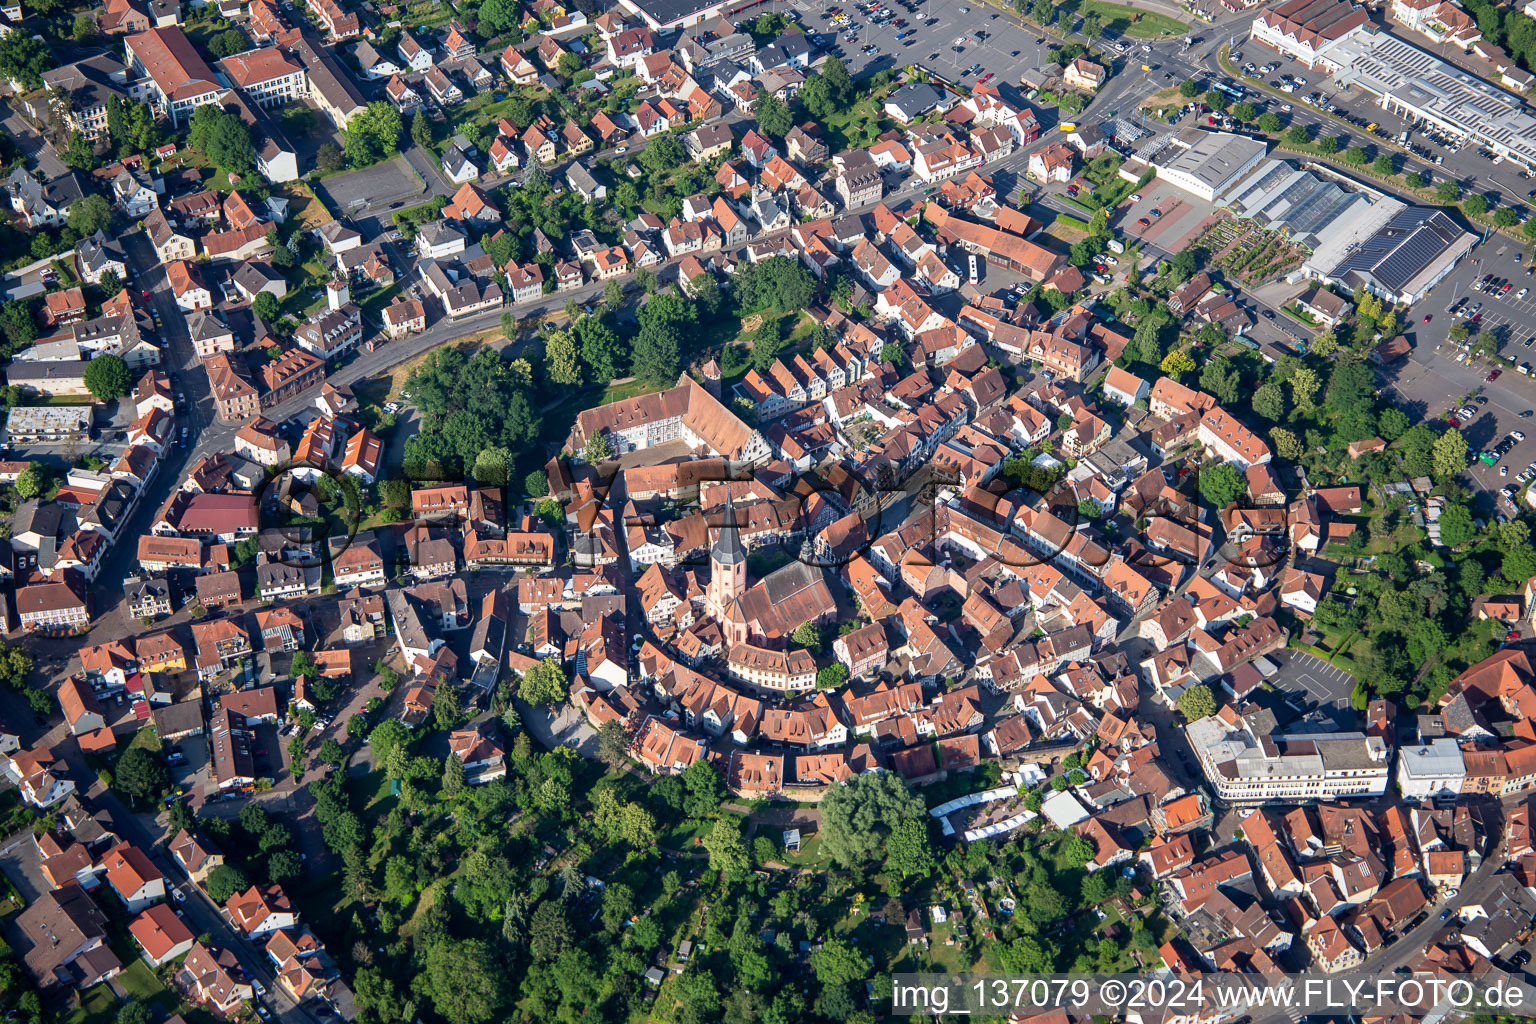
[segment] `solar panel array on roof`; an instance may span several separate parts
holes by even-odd
[[[1477,138],[1501,154],[1531,166],[1536,164],[1536,121],[1521,99],[1387,33],[1367,33],[1326,46],[1319,57],[1326,66],[1335,69],[1334,82],[1345,89],[1355,85],[1378,99],[1383,107],[1421,119],[1459,137]]]
[[[1462,233],[1444,212],[1418,207],[1407,207],[1380,230],[1347,255],[1334,271],[1335,275],[1358,274],[1361,280],[1372,280],[1393,292],[1401,291],[1418,274],[1450,247]]]

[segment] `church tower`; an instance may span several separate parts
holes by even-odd
[[[723,623],[741,616],[737,601],[747,590],[746,569],[747,557],[740,540],[733,499],[728,496],[723,525],[712,546],[710,555],[711,573],[706,603],[707,610],[712,617]]]

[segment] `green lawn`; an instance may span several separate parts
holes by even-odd
[[[830,114],[822,124],[830,153],[835,153],[850,148],[861,148],[872,144],[883,129],[891,125],[883,112],[883,102],[890,89],[866,93],[867,83],[856,83],[859,90],[857,98],[847,109]]]
[[[144,1001],[156,999],[169,993],[143,959],[135,959],[119,974],[118,981],[125,991],[138,1000]]]
[[[657,390],[656,386],[645,380],[634,379],[618,383],[611,383],[604,387],[595,405],[605,405],[635,397]]]
[[[106,984],[99,984],[81,994],[79,1006],[64,1019],[65,1024],[110,1024],[119,1007],[117,1000]]]
[[[1079,15],[1097,14],[1102,20],[1106,29],[1130,37],[1150,39],[1183,34],[1189,31],[1189,26],[1184,22],[1169,16],[1123,5],[1104,2],[1100,0],[1086,0],[1078,10]]]
[[[166,988],[146,963],[136,956],[131,958],[120,956],[126,965],[117,979],[117,983],[136,1001],[157,1003],[167,1015],[177,1012],[181,1001],[177,995]],[[82,994],[79,1006],[64,1019],[64,1024],[111,1024],[121,1006],[107,984],[98,984]]]

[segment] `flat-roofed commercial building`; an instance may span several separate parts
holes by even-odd
[[[751,0],[621,0],[620,7],[639,16],[652,31],[659,32],[698,24],[732,10],[748,7]]]
[[[1230,705],[1215,714],[1188,724],[1186,734],[1217,797],[1230,803],[1328,801],[1344,798],[1366,798],[1384,795],[1390,775],[1392,750],[1383,739],[1357,732],[1279,734],[1273,713],[1263,710],[1240,716]]]
[[[1442,210],[1406,205],[1394,199],[1383,199],[1346,223],[1336,223],[1293,279],[1311,278],[1352,291],[1358,284],[1375,295],[1408,305],[1416,302],[1452,271],[1477,242],[1479,236],[1464,230]]]
[[[1413,122],[1423,122],[1455,137],[1473,140],[1502,157],[1536,169],[1536,118],[1519,97],[1387,33],[1364,33],[1330,44],[1323,49],[1318,60],[1341,87],[1360,90],[1372,96],[1384,110]]]
[[[1460,793],[1467,773],[1461,749],[1454,739],[1441,737],[1428,742],[1403,747],[1399,752],[1397,774],[1398,785],[1404,799],[1424,801],[1448,798],[1454,800]]]
[[[1171,137],[1167,145],[1149,160],[1160,178],[1208,202],[1214,202],[1264,160],[1267,150],[1263,142],[1243,135],[1187,129]]]

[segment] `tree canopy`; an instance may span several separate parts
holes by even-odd
[[[105,354],[92,359],[85,368],[83,378],[86,387],[97,400],[103,402],[113,402],[129,392],[132,382],[127,365],[121,357],[111,354]]]
[[[354,167],[369,166],[397,151],[403,125],[400,113],[391,103],[381,100],[369,103],[363,111],[355,113],[347,123],[345,153]]]
[[[896,773],[881,772],[859,775],[828,793],[821,803],[823,847],[842,866],[852,868],[868,863],[887,847],[887,842],[900,822],[907,818],[926,818],[926,807]]]
[[[525,368],[507,360],[493,348],[482,348],[469,357],[461,348],[438,348],[410,374],[407,385],[425,419],[421,430],[407,441],[404,461],[413,479],[431,479],[434,465],[444,472],[465,472],[473,467],[480,451],[495,445],[516,452],[539,433],[541,418],[531,403],[531,382]]]
[[[214,103],[196,107],[189,122],[188,141],[196,149],[200,151],[213,163],[226,172],[248,177],[255,169],[255,151],[250,131],[238,115],[223,109]]]

